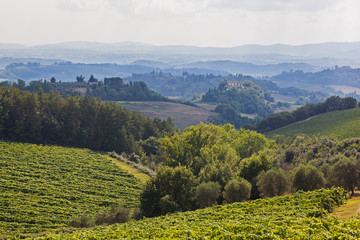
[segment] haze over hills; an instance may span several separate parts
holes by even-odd
[[[140,59],[161,61],[172,64],[185,64],[196,61],[227,60],[246,62],[257,64],[274,64],[284,62],[302,62],[318,66],[347,65],[354,67],[359,67],[358,63],[360,50],[360,42],[342,42],[311,44],[301,45],[295,46],[282,44],[268,45],[246,45],[228,48],[214,47],[202,47],[175,45],[163,46],[156,46],[148,44],[128,42],[111,44],[94,42],[66,42],[64,43],[30,46],[26,46],[18,44],[0,44],[0,57],[16,57],[53,58],[76,62],[91,63],[112,63],[127,64]]]

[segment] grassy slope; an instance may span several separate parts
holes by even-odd
[[[345,239],[360,237],[360,220],[347,221],[343,221],[337,218],[329,218],[326,212],[321,206],[326,202],[336,200],[341,201],[343,192],[338,189],[325,190],[303,193],[299,192],[291,196],[284,196],[239,203],[230,204],[222,206],[217,206],[200,210],[171,214],[155,218],[149,218],[138,221],[134,221],[124,224],[118,224],[106,227],[99,227],[94,229],[59,235],[48,235],[45,239],[311,239],[323,239],[332,236],[335,240],[337,236],[341,236]]]
[[[140,171],[124,162],[122,162],[114,158],[107,156],[114,164],[118,166],[122,169],[132,174],[136,178],[140,180],[142,184],[145,184],[150,178],[150,176]]]
[[[278,135],[295,136],[299,134],[316,135],[322,135],[334,137],[339,139],[343,139],[356,137],[360,137],[360,108],[356,108],[354,109],[346,110],[322,114],[309,119],[286,126],[282,128],[271,131],[264,134],[268,137],[272,137]]]
[[[153,117],[157,117],[161,119],[166,119],[170,116],[174,121],[176,127],[181,128],[185,128],[191,125],[196,125],[202,122],[207,122],[210,115],[216,115],[216,113],[202,107],[195,107],[182,104],[167,102],[163,102],[146,101],[142,102],[118,102],[130,110],[136,111],[140,111],[143,115]]]
[[[0,141],[0,238],[7,235],[36,233],[61,227],[66,227],[68,222],[71,217],[80,215],[87,211],[92,215],[96,212],[112,205],[119,205],[132,208],[139,204],[138,196],[141,190],[141,181],[126,171],[113,164],[110,157],[98,154],[86,149],[67,148],[54,146],[45,146],[30,144],[10,143]]]
[[[343,219],[346,219],[350,217],[355,217],[359,216],[360,212],[360,191],[356,191],[354,196],[350,196],[350,198],[345,204],[340,206],[339,208],[335,209],[335,211],[330,214],[333,216],[337,216]]]

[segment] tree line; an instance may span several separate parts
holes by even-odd
[[[124,83],[122,78],[118,77],[105,78],[101,81],[96,79],[92,74],[87,82],[84,77],[81,75],[76,77],[76,81],[72,82],[57,82],[54,76],[49,80],[51,81],[43,80],[31,81],[27,86],[24,80],[19,80],[12,85],[22,90],[27,90],[32,92],[36,92],[42,89],[46,92],[57,91],[64,96],[69,95],[73,96],[78,95],[88,95],[94,97],[98,97],[105,101],[170,101],[169,99],[149,89],[145,83],[141,81],[130,82],[126,84]],[[11,83],[5,82],[0,85],[11,87]]]
[[[313,116],[324,113],[329,112],[355,108],[357,107],[357,102],[355,98],[350,97],[342,98],[338,96],[330,96],[325,102],[317,104],[307,104],[291,112],[287,112],[287,111],[269,115],[269,116],[261,120],[254,125],[248,125],[244,126],[245,128],[255,130],[262,133],[277,129],[296,122],[301,121]]]
[[[132,112],[121,106],[113,102],[103,102],[98,98],[90,97],[89,95],[81,96],[68,96],[64,98],[57,92],[46,93],[41,90],[38,92],[22,91],[16,87],[0,87],[0,137],[7,140],[26,142],[90,148],[96,150],[123,152],[131,153],[140,151],[139,141],[147,139],[152,136],[159,137],[167,135],[172,133],[174,125],[171,119],[165,120],[161,120],[157,118],[153,119],[143,116],[137,112]]]

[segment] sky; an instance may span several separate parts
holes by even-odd
[[[327,42],[347,42],[360,41],[360,0],[355,0],[0,0],[0,43],[15,43],[29,45],[35,45],[74,41],[84,41],[109,43],[128,42],[139,42],[157,45],[184,45],[222,47],[230,47],[248,44],[260,44],[267,45],[280,43],[294,45]]]

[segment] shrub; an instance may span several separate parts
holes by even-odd
[[[286,175],[284,171],[280,169],[272,169],[266,172],[262,172],[259,176],[259,180],[257,183],[258,188],[261,194],[259,195],[262,197],[271,197],[285,194],[286,192],[289,188],[289,182]]]
[[[196,191],[195,196],[197,205],[201,208],[209,207],[217,204],[217,199],[220,197],[221,193],[220,188],[221,188],[219,184],[214,182],[209,182],[205,183],[202,183],[196,187]]]
[[[325,179],[323,173],[318,169],[313,166],[307,165],[302,165],[294,169],[294,174],[293,185],[296,190],[301,190],[308,191],[322,188],[325,184]]]
[[[163,197],[162,197],[159,202],[159,206],[161,210],[161,214],[172,213],[178,211],[179,211],[179,205],[173,200],[172,200],[171,196],[167,195]]]
[[[75,217],[70,220],[69,225],[70,227],[81,228],[85,228],[92,227],[94,224],[93,220],[91,218],[87,212],[80,217]]]
[[[226,204],[227,203],[239,202],[248,200],[250,197],[251,187],[251,183],[246,180],[241,178],[240,180],[233,179],[228,183],[226,185],[224,189],[224,193],[223,193]]]
[[[129,215],[130,213],[129,209],[124,208],[120,207],[114,207],[109,211],[102,211],[96,214],[95,219],[95,221],[94,219],[96,225],[106,225],[118,223],[123,223],[129,221]]]

